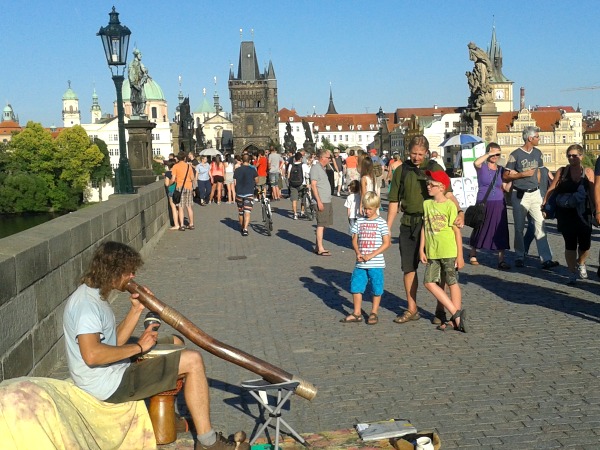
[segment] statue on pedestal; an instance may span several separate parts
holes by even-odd
[[[493,102],[491,79],[492,71],[492,64],[487,53],[482,50],[471,41],[468,45],[470,60],[474,61],[474,68],[472,72],[466,72],[467,79],[471,95],[469,98],[469,106],[473,109],[480,109],[484,105]]]
[[[297,149],[297,145],[296,145],[294,137],[293,137],[290,123],[286,121],[286,132],[284,136],[284,148],[286,152],[291,152],[296,153]]]
[[[146,97],[144,91],[144,86],[147,81],[151,79],[147,69],[141,61],[142,57],[142,54],[137,48],[133,50],[134,59],[131,63],[128,70],[128,77],[130,85],[130,100],[132,107],[132,116],[142,117],[145,116]]]

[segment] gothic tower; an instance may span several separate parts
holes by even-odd
[[[254,44],[251,40],[241,42],[237,78],[231,68],[228,82],[232,107],[233,135],[233,142],[234,152],[238,154],[250,147],[266,149],[271,142],[278,143],[278,114],[277,83],[272,62],[270,61],[267,69],[261,74],[259,70]]]
[[[492,76],[493,100],[498,112],[504,112],[513,111],[513,81],[510,81],[502,72],[502,51],[496,39],[496,35],[495,24],[493,27],[491,42],[487,52],[491,63],[492,63]]]
[[[63,106],[62,116],[63,120],[63,124],[64,128],[69,127],[82,124],[81,123],[78,98],[74,91],[71,88],[71,81],[68,81],[68,88],[62,98]]]

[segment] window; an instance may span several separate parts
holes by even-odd
[[[157,111],[157,107],[152,107],[151,110],[151,114],[153,119],[157,119],[158,116]]]
[[[362,135],[358,135],[358,141],[361,142],[362,142]]]
[[[349,136],[347,135],[345,135],[345,141],[348,142],[349,140]]]
[[[562,142],[563,144],[566,143],[566,136],[564,135],[562,135]]]
[[[336,142],[337,142],[337,135],[333,135],[333,141]]]
[[[543,159],[544,163],[551,163],[552,161],[552,159],[551,154],[547,153],[544,153],[543,155]]]

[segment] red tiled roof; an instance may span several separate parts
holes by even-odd
[[[550,111],[561,110],[570,113],[578,112],[571,106],[536,106],[534,111]]]
[[[279,110],[279,121],[282,122],[286,122],[290,120],[292,117],[294,122],[301,122],[301,118],[293,108],[292,110],[285,108],[283,108]]]
[[[540,131],[546,132],[554,130],[554,125],[558,124],[562,116],[560,111],[556,109],[543,111],[532,111],[531,113],[532,119],[536,122],[536,126],[540,128]],[[511,112],[504,112],[499,115],[497,122],[497,132],[501,133],[505,133],[509,131],[514,122],[518,117],[518,111],[513,111]]]
[[[0,122],[0,135],[6,135],[4,136],[10,135],[15,132],[19,132],[23,129],[22,128],[17,122],[8,120],[10,121],[6,121]]]
[[[584,129],[584,133],[587,132],[600,132],[600,121],[595,121],[591,124],[587,124],[585,121],[583,124]]]
[[[354,131],[358,131],[359,124],[364,132],[370,130],[370,125],[374,125],[374,130],[378,130],[379,126],[377,117],[375,113],[351,114],[337,114],[300,116],[292,109],[282,108],[279,112],[279,118],[280,122],[287,122],[291,116],[294,122],[301,122],[303,118],[308,122],[313,122],[313,127],[318,127],[319,132],[326,131],[326,126],[330,126],[330,131],[337,131],[339,126],[341,126],[341,131],[350,131],[350,126],[354,126]],[[394,113],[386,113],[388,130],[391,131],[394,126]]]

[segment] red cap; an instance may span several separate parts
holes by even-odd
[[[442,183],[444,185],[445,189],[448,189],[450,185],[450,179],[448,175],[443,171],[433,171],[426,170],[425,174],[434,181]]]
[[[371,150],[370,148],[370,153],[373,154],[377,154],[377,149],[373,148]]]

